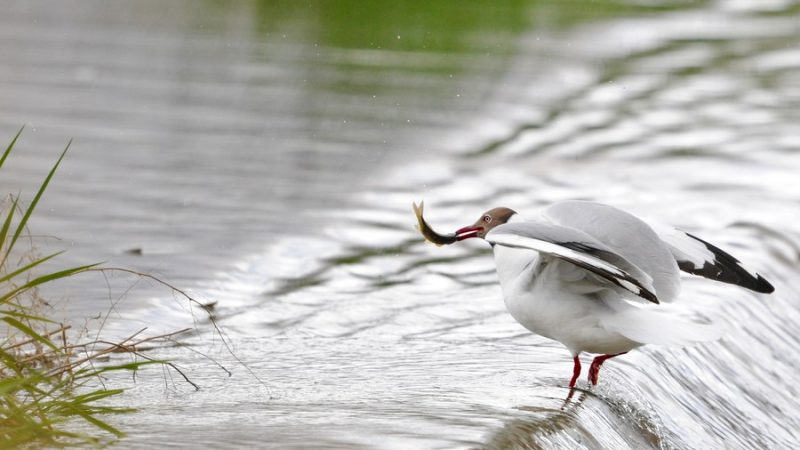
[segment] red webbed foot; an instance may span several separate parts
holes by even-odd
[[[597,385],[600,367],[606,360],[626,353],[628,352],[623,352],[617,354],[609,355],[607,354],[595,357],[592,362],[589,371],[588,379],[592,385]]]
[[[574,355],[574,360],[573,375],[569,385],[570,388],[574,388],[579,377],[581,372],[581,365],[580,360],[578,355]]]

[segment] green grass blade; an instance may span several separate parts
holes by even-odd
[[[4,304],[21,293],[39,285],[48,282],[73,275],[99,265],[99,264],[94,264],[77,267],[47,274],[34,279],[0,297],[0,304]]]
[[[0,397],[4,397],[17,391],[19,387],[28,382],[29,381],[22,377],[11,377],[0,380]]]
[[[6,316],[0,319],[8,324],[13,327],[16,328],[33,339],[47,346],[56,351],[60,349],[48,339],[35,332],[33,329],[14,318]]]
[[[7,281],[22,273],[26,272],[36,266],[45,262],[50,259],[63,253],[63,251],[60,251],[43,258],[38,259],[29,264],[10,273],[0,278],[0,283]]]
[[[90,423],[118,437],[124,436],[124,433],[107,423],[94,417],[90,413],[86,411],[80,406],[71,404],[64,405],[66,410],[67,408],[70,412],[80,416],[85,420]]]
[[[12,316],[27,320],[42,322],[47,323],[55,324],[58,322],[43,317],[22,313],[16,310],[0,310],[0,315],[8,316]]]
[[[0,266],[4,264],[5,260],[8,256],[25,227],[29,218],[32,214],[40,199],[68,150],[72,142],[71,139],[41,185],[34,198],[26,210],[22,218],[18,224],[13,236],[9,244]]]
[[[0,158],[0,166],[1,168],[3,164],[8,156],[15,145],[24,128],[24,124],[19,130],[11,142],[7,147],[3,154]]]
[[[14,198],[14,201],[3,224],[3,226],[0,230],[0,251],[2,251],[3,245],[8,235],[8,231],[15,212],[18,204],[19,196]],[[5,261],[5,256],[2,260]]]
[[[124,370],[134,371],[138,370],[142,366],[158,364],[165,364],[167,361],[155,360],[148,360],[116,365],[104,366],[98,368],[82,369],[75,373],[74,378],[77,380],[88,378],[95,377],[105,372]]]
[[[97,401],[102,399],[108,397],[122,393],[125,390],[121,389],[103,389],[91,392],[86,394],[78,395],[71,400],[76,403],[84,404]]]
[[[14,371],[16,374],[21,376],[21,372],[15,356],[10,354],[2,349],[0,349],[0,361],[2,361],[7,369]]]

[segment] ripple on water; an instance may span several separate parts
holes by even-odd
[[[790,2],[715,2],[696,8],[599,21],[556,32],[523,31],[514,38],[512,57],[328,47],[250,36],[247,25],[230,28],[243,44],[224,49],[224,42],[184,24],[190,39],[168,27],[146,38],[123,26],[121,47],[95,41],[96,30],[51,31],[52,17],[26,34],[21,24],[0,32],[11,43],[0,51],[12,64],[0,71],[0,99],[51,125],[42,142],[75,129],[86,142],[79,176],[65,180],[50,226],[69,224],[66,206],[99,209],[98,224],[74,240],[120,262],[159,267],[218,303],[216,313],[241,359],[269,385],[269,393],[244,371],[215,337],[193,337],[196,347],[235,371],[230,379],[201,356],[165,348],[163,356],[179,362],[204,388],[192,394],[152,373],[139,374],[130,394],[117,400],[142,411],[119,419],[132,433],[121,446],[146,449],[155,441],[174,447],[187,446],[186,435],[208,447],[341,448],[796,448],[800,421],[793,376],[798,370],[797,339],[800,244],[797,118],[797,22]],[[439,249],[423,243],[414,230],[410,202],[425,199],[429,220],[444,231],[463,226],[489,207],[504,203],[524,214],[551,202],[572,198],[598,200],[689,230],[726,248],[774,282],[777,293],[768,297],[687,277],[683,292],[686,307],[697,316],[717,318],[730,328],[724,340],[688,349],[646,348],[606,363],[598,387],[587,391],[587,382],[566,402],[570,357],[561,346],[529,334],[505,313],[489,250],[474,242]],[[157,297],[121,313],[126,319],[175,326],[184,310]],[[20,165],[9,181],[25,181],[44,158],[39,154]],[[133,167],[146,183],[141,191],[121,182]],[[69,73],[89,90],[59,83],[58,70]],[[77,66],[66,51],[93,42]],[[233,8],[229,20],[251,18],[250,10]],[[461,67],[467,73],[454,84],[446,74]],[[103,164],[109,145],[125,150]],[[38,61],[50,58],[56,70],[43,70]],[[0,120],[6,124],[19,119],[3,111]],[[455,100],[457,92],[472,93],[468,100]],[[106,117],[103,127],[85,125]]]

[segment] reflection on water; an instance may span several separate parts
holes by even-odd
[[[598,396],[588,391],[577,389],[579,393],[569,397],[558,410],[544,406],[523,406],[514,408],[526,413],[524,417],[507,421],[504,426],[489,436],[482,448],[489,450],[555,448],[603,448],[612,444],[616,447],[647,448],[663,448],[672,446],[662,439],[659,425],[653,423],[646,413],[628,405],[613,403],[621,400]],[[591,416],[602,417],[616,434],[605,437],[605,444],[593,436],[597,433],[592,425]],[[553,403],[553,399],[541,398],[541,404]]]
[[[153,272],[218,303],[216,311],[240,358],[270,384],[272,398],[211,337],[195,337],[196,346],[235,370],[231,379],[200,356],[164,350],[204,388],[196,392],[163,381],[163,373],[142,373],[122,402],[141,411],[117,420],[131,434],[121,446],[146,449],[154,442],[187,448],[186,435],[207,447],[340,448],[791,448],[797,446],[800,412],[795,402],[799,312],[790,295],[799,287],[800,229],[797,225],[800,98],[798,5],[785,1],[627,6],[609,2],[506,1],[474,7],[453,1],[361,4],[347,1],[202,3],[118,3],[113,9],[79,1],[63,10],[36,3],[12,3],[1,19],[0,127],[9,136],[22,121],[31,126],[1,185],[14,191],[35,181],[69,135],[77,142],[33,229],[65,239],[42,244],[69,247],[74,262],[103,261]],[[693,232],[730,250],[775,283],[776,293],[768,297],[687,277],[682,295],[689,310],[724,322],[731,331],[721,342],[685,349],[646,348],[609,362],[597,387],[564,401],[572,361],[560,346],[528,334],[505,313],[488,250],[475,242],[440,249],[424,244],[413,229],[412,201],[425,200],[430,221],[443,231],[465,225],[480,211],[502,204],[523,212],[566,198],[596,199]],[[155,331],[179,328],[190,318],[181,306],[152,287],[141,286],[118,306],[109,329],[121,332],[145,324]],[[130,280],[110,279],[111,288],[90,278],[69,291],[68,318],[103,312]]]

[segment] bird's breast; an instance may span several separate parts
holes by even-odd
[[[521,280],[529,279],[533,277],[533,269],[539,259],[539,253],[531,250],[506,247],[501,245],[495,245],[493,249],[494,253],[497,272],[500,283],[504,291]]]
[[[597,316],[606,309],[605,303],[591,297],[597,290],[597,284],[587,285],[595,291],[578,289],[583,284],[579,279],[572,280],[572,268],[583,271],[566,262],[530,251],[495,246],[498,274],[503,292],[505,306],[514,319],[529,330],[539,335],[565,343],[569,348],[578,347],[570,343],[575,340],[575,331],[586,332],[597,329]]]
[[[530,330],[550,338],[552,333],[548,332],[554,318],[550,317],[550,313],[556,313],[545,304],[558,293],[550,291],[548,282],[541,276],[548,277],[544,270],[549,262],[547,257],[540,256],[538,252],[528,250],[505,247],[497,245],[494,250],[498,276],[503,293],[504,301],[507,309],[514,319]]]

